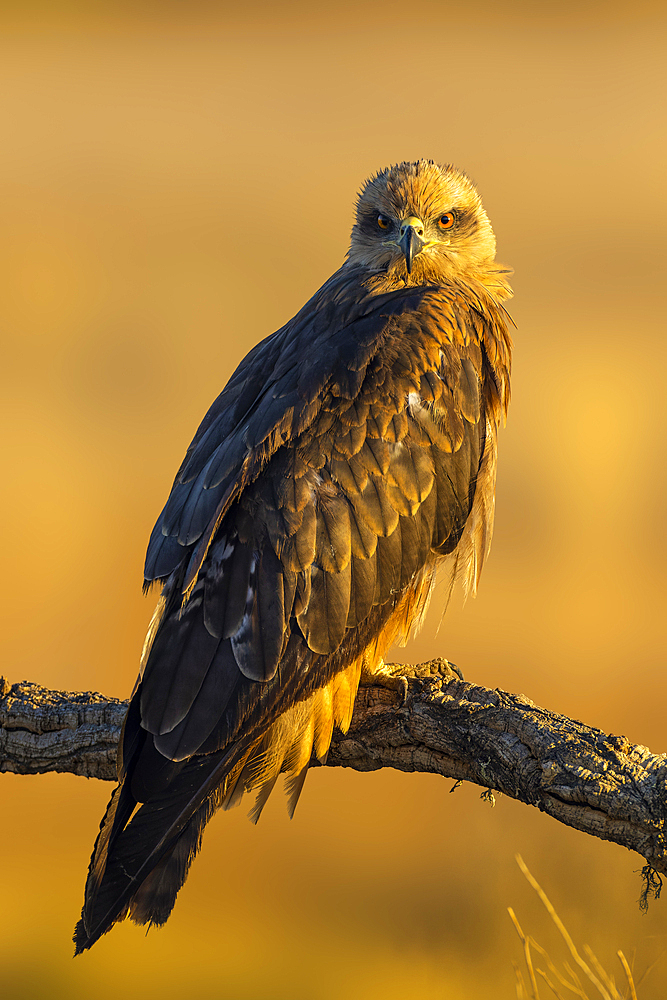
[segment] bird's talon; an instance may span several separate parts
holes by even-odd
[[[451,669],[458,677],[461,681],[465,682],[465,678],[463,672],[456,664],[451,661],[447,661],[448,665]]]

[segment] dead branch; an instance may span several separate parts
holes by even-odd
[[[405,771],[429,772],[474,783],[532,805],[568,826],[635,851],[656,871],[667,875],[667,755],[656,755],[621,736],[610,735],[534,705],[526,697],[458,681],[445,682],[436,676],[427,680],[410,680],[408,699],[402,705],[397,694],[379,687],[360,688],[349,733],[335,733],[326,766],[347,766],[363,772],[389,766]],[[0,677],[0,771],[27,774],[62,771],[109,780],[115,779],[116,748],[127,703],[91,692],[79,693],[51,691],[29,681],[11,685]]]

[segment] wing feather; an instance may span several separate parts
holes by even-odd
[[[165,757],[173,761],[181,761],[195,754],[210,736],[230,701],[240,681],[240,672],[229,638],[220,642],[203,682],[185,718],[169,732],[153,737],[154,747]]]
[[[188,603],[165,617],[158,630],[149,655],[144,673],[141,704],[142,725],[150,732],[156,734],[169,732],[183,720],[189,711],[202,685],[208,669],[217,649],[219,640],[208,631],[204,624],[202,609],[205,581],[199,581]]]
[[[402,557],[402,541],[399,519],[396,526],[391,533],[378,539],[377,558],[377,577],[378,583],[374,599],[375,603],[383,604],[388,601],[392,594],[397,594],[400,588]]]
[[[246,607],[251,574],[256,557],[252,543],[241,541],[236,534],[228,544],[234,547],[227,560],[223,560],[220,567],[221,579],[225,584],[218,590],[218,573],[212,574],[208,584],[206,596],[208,619],[216,624],[216,629],[224,640],[235,635],[241,626]]]
[[[338,573],[345,569],[351,557],[351,536],[349,504],[343,496],[321,494],[317,512],[317,519],[315,561],[327,573]]]
[[[347,622],[347,628],[353,628],[361,624],[369,615],[373,606],[373,602],[377,572],[376,563],[376,551],[369,557],[352,557],[351,568],[351,590],[350,603]]]
[[[256,681],[267,681],[275,675],[284,643],[285,623],[285,607],[282,563],[269,545],[265,545],[259,554],[254,556],[248,588],[244,615],[238,630],[231,636],[232,649],[239,668],[246,678]],[[288,616],[291,609],[287,609]]]
[[[311,594],[307,607],[297,617],[298,624],[310,649],[316,652],[326,654],[334,652],[340,644],[344,634],[349,611],[351,583],[351,567],[349,559],[346,566],[338,572],[328,572],[314,564],[311,570]]]

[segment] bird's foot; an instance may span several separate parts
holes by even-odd
[[[398,692],[401,697],[401,705],[406,703],[408,692],[408,679],[416,679],[425,680],[433,678],[440,678],[446,682],[457,680],[464,680],[463,674],[457,665],[443,658],[439,658],[419,664],[385,664],[382,659],[372,670],[366,669],[362,672],[360,683],[364,685],[377,685]]]

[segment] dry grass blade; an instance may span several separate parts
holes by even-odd
[[[538,968],[538,974],[542,977],[558,1000],[564,1000],[563,996],[558,991],[545,972]]]
[[[516,978],[516,984],[517,1000],[527,1000],[525,985],[522,972],[517,963],[512,962]]]
[[[572,980],[576,983],[578,988],[581,995],[585,997],[586,995],[582,985],[581,981],[575,971],[567,962],[564,962],[564,967],[567,973],[571,976]]]
[[[546,962],[549,970],[558,980],[561,985],[583,1000],[588,1000],[587,996],[582,987],[581,983],[576,975],[566,965],[566,969],[572,978],[573,982],[568,982],[559,971],[554,964],[545,949],[540,946],[535,940],[531,938],[531,944],[540,954]]]
[[[580,955],[573,941],[548,898],[537,881],[533,877],[520,855],[516,855],[517,863],[529,883],[538,895],[566,944],[575,962],[598,991],[603,1000],[618,1000],[612,996]]]
[[[636,985],[638,988],[649,974],[661,960],[666,952],[662,951],[658,956],[644,971],[636,983]]]
[[[622,1000],[615,983],[613,977],[608,975],[600,963],[589,945],[585,945],[584,950],[589,960],[600,978],[605,984],[607,988],[615,1000]]]
[[[631,970],[627,961],[622,951],[620,949],[617,953],[619,959],[624,969],[628,982],[630,993],[630,1000],[637,1000],[637,995]]]
[[[531,1000],[539,1000],[539,995],[536,978],[532,962],[530,951],[530,944],[529,940],[524,934],[516,916],[511,906],[508,912],[524,948],[524,956],[530,979],[531,989]]]

